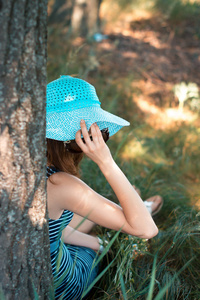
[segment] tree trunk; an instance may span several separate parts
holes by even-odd
[[[92,36],[94,34],[98,32],[100,32],[100,17],[99,19],[100,6],[102,1],[100,0],[87,0],[87,19],[86,19],[88,30],[88,36]]]
[[[46,206],[45,180],[46,153],[45,136],[45,98],[46,76],[46,34],[47,0],[0,0],[0,112],[1,128],[0,143],[1,147],[0,154],[0,181],[1,187],[0,199],[1,213],[0,228],[1,232],[0,239],[0,272],[1,288],[5,299],[36,299],[35,292],[39,299],[49,299],[48,293],[52,282]]]
[[[71,30],[72,34],[91,37],[94,33],[100,32],[100,21],[99,16],[100,6],[102,1],[100,0],[74,0],[73,3],[73,9],[71,19]]]

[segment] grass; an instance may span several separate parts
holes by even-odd
[[[55,27],[49,29],[49,44],[48,77],[49,81],[55,79],[61,74],[75,74],[79,77],[89,80],[96,88],[104,109],[121,116],[130,121],[131,126],[122,130],[108,142],[113,156],[130,181],[141,190],[143,200],[155,194],[161,194],[164,199],[164,205],[161,212],[154,218],[159,228],[159,234],[149,241],[128,236],[121,233],[117,237],[115,232],[98,227],[96,232],[109,242],[114,239],[110,252],[103,257],[101,263],[102,272],[110,264],[109,268],[94,286],[93,292],[88,299],[140,299],[184,300],[189,299],[196,300],[200,299],[200,281],[199,277],[200,265],[200,241],[199,236],[200,232],[199,219],[200,215],[195,204],[200,198],[199,190],[200,170],[200,159],[199,122],[195,118],[191,121],[176,122],[172,120],[172,126],[164,128],[158,128],[148,123],[146,116],[132,99],[138,95],[138,91],[132,84],[136,78],[131,74],[122,75],[109,68],[109,56],[107,57],[108,63],[107,67],[101,68],[101,54],[97,49],[97,45],[83,41],[78,47],[71,41],[67,40],[60,29]],[[116,197],[97,166],[90,160],[86,158],[82,163],[82,179],[96,191],[113,201],[117,201]],[[168,5],[173,2],[159,0],[157,4],[160,10],[164,5]],[[185,7],[187,1],[173,1]],[[187,19],[182,12],[178,8],[178,13],[182,14],[181,18]],[[91,55],[95,64],[91,66]],[[172,9],[169,13],[173,16]]]

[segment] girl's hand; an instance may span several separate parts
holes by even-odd
[[[76,134],[76,139],[75,137],[76,142],[83,152],[99,166],[103,164],[108,163],[109,164],[113,159],[109,149],[104,140],[102,136],[102,134],[99,128],[96,123],[92,124],[90,129],[91,131],[92,141],[90,138],[90,134],[88,133],[86,125],[84,120],[81,120],[80,124],[81,128]],[[85,144],[81,138],[81,132],[82,134],[85,142]]]

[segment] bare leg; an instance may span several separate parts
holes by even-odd
[[[74,228],[79,231],[85,233],[89,233],[95,225],[96,224],[91,221],[87,219],[85,219],[82,217],[76,214],[75,213],[70,223],[68,224],[73,228]],[[81,224],[81,225],[78,224],[82,223]]]
[[[160,195],[156,195],[154,196],[153,196],[145,200],[144,203],[147,208],[151,214],[152,216],[158,213],[160,210],[163,204],[163,200],[161,196]],[[140,197],[141,195],[141,193],[139,189],[134,185],[133,186],[134,188],[139,195]]]

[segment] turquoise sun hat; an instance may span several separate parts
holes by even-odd
[[[110,137],[118,131],[124,126],[128,126],[131,124],[125,120],[110,113],[104,110],[100,107],[100,103],[94,87],[86,81],[66,75],[63,75],[58,79],[51,82],[47,85],[46,111],[47,109],[46,120],[46,136],[47,138],[61,141],[74,140],[76,133],[80,128],[80,123],[81,119],[84,119],[88,130],[93,123],[96,122],[100,129],[108,128]]]

